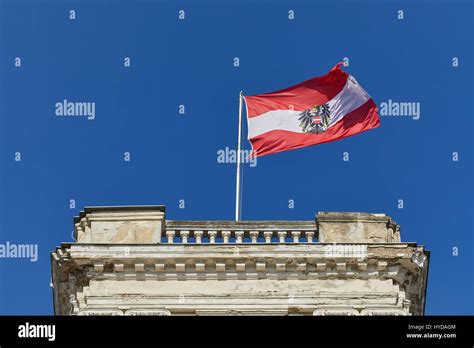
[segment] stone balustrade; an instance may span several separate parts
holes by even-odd
[[[400,235],[399,226],[384,214],[337,212],[322,212],[317,215],[314,220],[302,221],[269,220],[249,221],[199,220],[170,220],[166,219],[164,206],[128,206],[126,207],[87,207],[74,219],[75,229],[74,233],[75,239],[78,243],[147,244],[312,244],[317,242],[324,243],[395,243],[400,242]]]
[[[283,231],[255,230],[183,230],[167,229],[161,241],[162,244],[269,244],[278,243],[282,244],[289,243],[302,243],[311,244],[317,242],[316,230],[306,230],[302,231],[288,230]]]

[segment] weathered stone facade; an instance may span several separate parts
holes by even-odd
[[[399,226],[384,214],[320,212],[314,221],[180,221],[166,220],[164,206],[139,206],[135,207],[87,207],[75,220],[76,243],[64,243],[51,254],[55,315],[422,315],[424,311],[429,255],[425,248],[414,243],[401,242]]]

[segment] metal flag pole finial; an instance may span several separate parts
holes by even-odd
[[[239,109],[238,132],[237,156],[236,188],[236,194],[235,217],[235,221],[240,221],[240,204],[241,196],[240,198],[241,193],[240,186],[241,182],[240,178],[241,170],[241,144],[242,122],[242,113],[243,97],[243,93],[244,92],[240,91],[239,98]]]

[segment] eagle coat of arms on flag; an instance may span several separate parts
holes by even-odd
[[[330,111],[329,105],[327,103],[320,105],[316,105],[309,109],[302,111],[299,115],[300,126],[303,132],[308,133],[313,133],[317,134],[325,132],[328,128],[329,124],[331,120]]]

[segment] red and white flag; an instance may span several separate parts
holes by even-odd
[[[248,129],[248,138],[252,146],[252,156],[260,156],[332,141],[360,133],[367,130],[379,127],[380,123],[377,107],[371,98],[355,79],[340,69],[340,62],[330,72],[325,75],[308,80],[294,86],[274,92],[244,97],[247,107]]]

